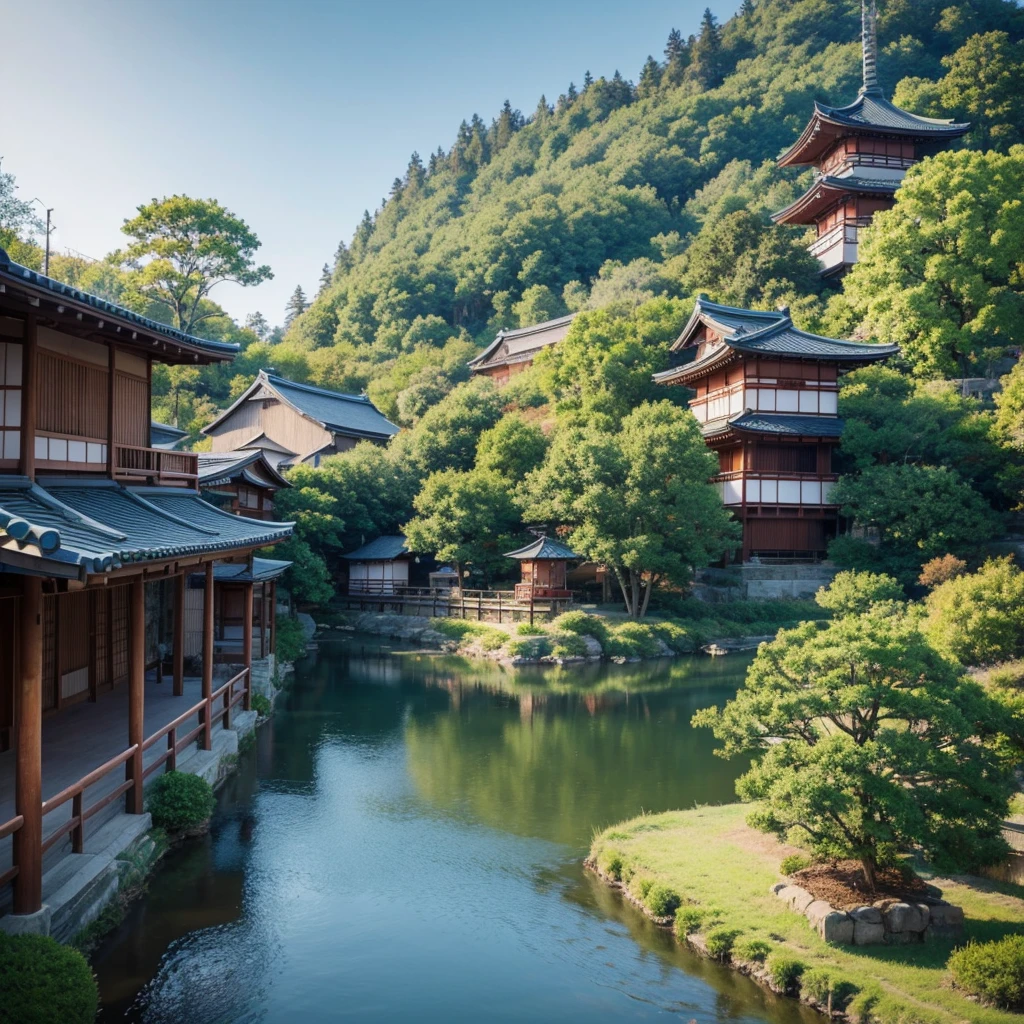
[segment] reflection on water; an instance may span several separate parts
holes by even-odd
[[[318,658],[302,667],[293,690],[223,793],[211,835],[173,854],[125,923],[95,958],[104,1004],[102,1019],[154,1022],[555,1020],[588,1021],[648,1020],[667,1013],[684,1019],[794,1022],[811,1018],[791,1002],[776,1000],[743,978],[691,956],[579,868],[594,829],[637,813],[732,799],[736,767],[711,756],[711,736],[688,726],[693,710],[725,700],[741,680],[746,661],[740,658],[513,672],[494,665],[413,653],[387,653],[356,637],[324,645]]]

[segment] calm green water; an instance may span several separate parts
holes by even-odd
[[[370,640],[354,637],[322,644],[319,656],[299,670],[294,688],[220,797],[213,830],[169,857],[145,897],[95,957],[104,1006],[101,1020],[206,1024],[227,1022],[404,1021],[643,1021],[674,1017],[688,1021],[811,1021],[810,1013],[686,952],[579,867],[595,829],[640,813],[732,799],[736,767],[711,756],[712,737],[688,726],[694,709],[725,701],[741,681],[746,661],[740,657],[513,673],[457,659],[388,651]]]

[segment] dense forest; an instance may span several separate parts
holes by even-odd
[[[656,390],[650,382],[700,291],[724,302],[768,309],[785,302],[800,327],[831,335],[899,341],[904,354],[899,364],[852,375],[844,392],[844,510],[882,536],[880,548],[842,537],[835,554],[852,563],[877,562],[910,581],[929,558],[967,549],[996,535],[1022,495],[1017,461],[1024,442],[1024,383],[1014,377],[994,412],[941,383],[945,377],[984,376],[1024,337],[1022,282],[1024,137],[1024,10],[1008,0],[885,0],[879,13],[880,78],[895,102],[919,113],[973,122],[959,150],[925,161],[909,175],[895,209],[879,217],[861,247],[862,261],[839,288],[823,286],[804,234],[768,219],[808,187],[811,173],[777,169],[773,159],[798,136],[816,99],[839,105],[853,100],[860,82],[859,0],[746,0],[723,26],[707,11],[695,37],[671,31],[660,56],[647,59],[634,84],[621,74],[583,74],[552,102],[543,96],[526,116],[507,103],[490,120],[475,114],[459,125],[453,143],[424,159],[415,153],[386,196],[326,263],[314,296],[297,286],[279,328],[257,312],[240,328],[203,296],[193,331],[239,343],[244,351],[231,368],[160,370],[154,382],[154,416],[187,427],[200,448],[199,429],[264,367],[333,389],[367,392],[382,411],[405,428],[386,451],[363,446],[317,470],[297,469],[279,508],[300,520],[299,539],[291,543],[310,597],[325,597],[331,568],[343,548],[407,524],[420,542],[470,567],[485,581],[503,568],[497,554],[531,521],[573,520],[572,494],[551,498],[556,469],[572,474],[570,451],[583,445],[608,468],[607,490],[628,452],[608,449],[609,435],[643,448],[668,431],[689,431],[666,407],[686,405],[682,389]],[[466,361],[501,328],[527,325],[580,310],[568,340],[502,392],[468,377]],[[173,323],[166,306],[154,301],[130,246],[100,263],[55,257],[51,274]],[[39,266],[30,220],[0,219],[0,240],[17,260]],[[674,552],[646,552],[645,571],[678,582],[686,569]],[[600,544],[590,550],[612,561],[632,555]],[[729,543],[727,523],[706,544]],[[643,493],[644,480],[617,484]]]

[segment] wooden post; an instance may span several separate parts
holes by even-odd
[[[35,478],[35,440],[38,404],[37,371],[37,326],[35,313],[26,315],[22,349],[22,382],[20,438],[20,472],[31,479]]]
[[[88,591],[88,630],[89,634],[88,643],[89,650],[88,657],[88,672],[89,702],[96,702],[98,695],[97,665],[98,645],[96,631],[96,607],[99,596],[98,591]]]
[[[248,670],[244,686],[243,710],[247,711],[251,710],[251,689],[252,657],[253,624],[254,602],[254,584],[250,581],[244,585],[244,612],[243,635],[243,659],[244,665]]]
[[[145,583],[143,575],[133,578],[130,586],[129,671],[129,703],[128,744],[137,746],[135,753],[126,763],[126,780],[131,780],[133,784],[126,794],[126,813],[141,814],[143,810],[143,759],[142,744],[144,740],[145,628]]]
[[[115,466],[114,455],[115,433],[114,425],[115,413],[115,380],[116,374],[115,363],[116,351],[114,345],[109,345],[108,351],[107,416],[108,420],[107,433],[107,475],[113,479]]]
[[[172,653],[173,665],[173,675],[172,692],[174,696],[182,696],[184,683],[184,663],[185,643],[184,636],[186,575],[182,573],[175,578],[175,595],[173,649]]]
[[[204,730],[203,734],[202,749],[210,750],[212,746],[211,727],[212,702],[211,704],[214,648],[214,570],[213,562],[208,562],[205,567],[204,605],[203,612],[203,657],[202,680],[202,696],[206,703],[203,713]]]
[[[260,659],[264,658],[269,654],[268,641],[268,584],[265,580],[261,585],[260,618]]]
[[[24,818],[23,826],[13,836],[14,862],[19,870],[14,882],[13,909],[15,914],[33,914],[41,909],[42,851],[42,766],[41,743],[42,721],[42,581],[39,577],[24,576],[19,614],[19,640],[20,668],[16,674],[15,693],[16,767],[15,812]]]
[[[276,637],[277,633],[276,622],[276,613],[277,609],[276,594],[276,579],[270,583],[270,605],[268,615],[270,634],[270,639],[269,654],[276,654]]]

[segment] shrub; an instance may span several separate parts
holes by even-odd
[[[482,635],[480,643],[483,650],[488,651],[498,650],[506,644],[510,639],[509,634],[503,631],[497,630],[490,630],[486,634]]]
[[[551,654],[556,657],[584,657],[589,653],[583,636],[572,633],[566,633],[552,638],[553,645]]]
[[[493,631],[490,627],[482,623],[459,619],[439,617],[431,619],[431,628],[435,631],[450,639],[461,641],[469,636],[483,636]]]
[[[582,636],[587,635],[592,636],[603,644],[608,638],[608,625],[602,618],[577,610],[564,613],[552,621],[552,628],[561,632],[572,633]]]
[[[546,637],[529,637],[510,641],[508,647],[509,654],[514,657],[537,658],[545,656],[551,653],[552,646],[550,640]]]
[[[622,881],[622,876],[624,863],[621,855],[617,852],[613,850],[607,850],[602,852],[598,860],[598,864],[601,870],[608,876],[616,880]]]
[[[780,872],[784,875],[789,876],[812,865],[812,860],[807,856],[800,854],[793,854],[785,857],[780,864]]]
[[[801,961],[788,955],[775,953],[769,956],[766,963],[770,978],[777,987],[785,992],[799,989],[801,978],[807,966]]]
[[[155,779],[147,798],[148,808],[152,816],[153,824],[171,833],[180,833],[198,828],[208,821],[214,809],[214,797],[212,787],[203,779],[196,775],[171,770]]]
[[[0,1020],[28,1024],[93,1024],[98,1008],[98,989],[88,963],[78,951],[62,945],[50,937],[31,935],[8,936],[0,931]]]
[[[702,908],[692,905],[682,905],[677,909],[675,917],[675,932],[678,937],[682,938],[695,932],[699,931],[705,918],[705,912]]]
[[[709,954],[716,959],[725,961],[730,957],[736,939],[741,932],[737,930],[725,928],[717,928],[706,935],[706,947]]]
[[[650,624],[656,635],[674,651],[680,654],[694,653],[698,646],[692,633],[678,623],[667,621]]]
[[[1010,935],[1000,940],[983,943],[972,943],[954,952],[947,963],[955,986],[989,1003],[1011,1010],[1024,1009],[1024,935]]]
[[[660,653],[660,645],[652,627],[648,624],[636,622],[624,622],[612,627],[605,645],[605,654],[628,657],[654,657]]]
[[[268,697],[261,693],[253,692],[251,696],[251,708],[261,717],[265,717],[269,716],[272,710],[272,705]]]
[[[528,622],[520,622],[516,627],[515,633],[519,636],[538,636],[547,634],[547,628],[539,623],[535,624],[531,624]]]
[[[672,916],[681,904],[682,900],[678,893],[670,887],[659,883],[651,886],[644,897],[644,902],[648,910],[656,917]]]
[[[875,1007],[881,998],[882,994],[880,987],[872,983],[855,994],[846,1009],[847,1018],[854,1024],[868,1024],[872,1021]]]
[[[647,876],[642,876],[634,879],[635,884],[631,888],[631,893],[642,901],[645,901],[648,894],[654,885],[654,880]]]
[[[840,1009],[848,1003],[859,989],[855,984],[840,977],[823,968],[814,968],[806,971],[801,977],[800,982],[801,991],[816,1001],[833,1009]]]
[[[760,963],[764,963],[766,959],[771,952],[772,946],[763,940],[757,939],[751,939],[735,945],[735,952],[737,957],[744,960]]]
[[[838,615],[859,614],[867,611],[871,605],[879,602],[903,600],[905,595],[901,586],[897,580],[886,574],[848,570],[837,574],[830,585],[816,591],[815,600],[818,605]]]
[[[275,627],[275,651],[277,659],[282,662],[292,663],[302,657],[306,653],[307,640],[306,635],[298,619],[290,616],[285,616],[276,618]]]
[[[934,558],[924,564],[918,579],[919,584],[930,589],[965,573],[967,568],[967,562],[951,554]]]

